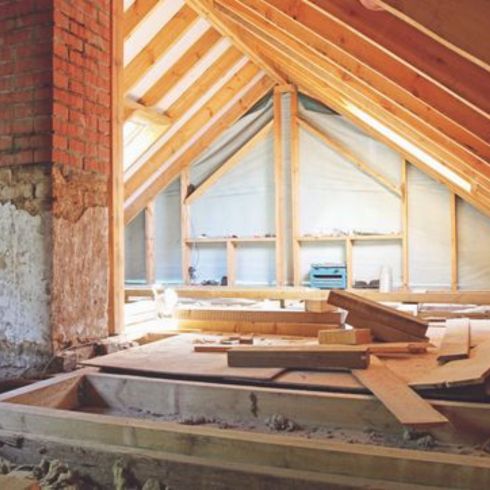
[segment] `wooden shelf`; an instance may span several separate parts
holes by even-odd
[[[225,243],[229,242],[234,243],[272,242],[276,241],[275,237],[204,237],[200,238],[191,238],[186,240],[186,243],[190,244],[201,243]]]
[[[400,234],[389,234],[387,235],[356,235],[334,236],[327,235],[305,236],[298,237],[297,240],[299,242],[325,242],[329,241],[340,242],[344,241],[348,239],[352,241],[379,241],[402,240],[403,236]]]

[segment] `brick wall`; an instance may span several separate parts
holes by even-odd
[[[52,21],[53,13],[51,0],[0,0],[0,166],[50,162],[51,156],[52,70]]]
[[[110,63],[111,51],[110,0],[88,0],[68,1],[55,0],[53,48],[54,52],[54,92],[53,121],[54,127],[53,162],[108,174],[110,167]]]

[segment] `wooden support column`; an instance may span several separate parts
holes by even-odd
[[[402,160],[401,175],[401,193],[402,231],[402,281],[404,290],[409,288],[409,261],[408,238],[408,183],[407,179],[408,163],[405,159]]]
[[[190,284],[189,268],[191,264],[191,244],[187,241],[190,237],[190,207],[185,201],[187,195],[189,183],[189,168],[184,168],[181,173],[181,237],[182,259],[182,276],[184,284]]]
[[[294,286],[301,286],[301,281],[300,243],[298,239],[300,235],[299,215],[300,195],[300,177],[299,173],[300,169],[299,154],[299,133],[298,110],[298,97],[297,90],[291,93],[291,107],[290,111],[291,117],[290,121],[291,129],[290,127],[291,163],[291,217],[292,239],[293,267],[293,282]]]
[[[226,244],[227,246],[227,277],[229,286],[234,286],[236,281],[236,244],[232,240],[228,240]]]
[[[123,0],[113,0],[111,20],[112,42],[111,95],[111,133],[112,137],[110,181],[109,188],[110,195],[109,202],[109,290],[108,313],[108,335],[122,333],[124,324],[124,191],[123,168],[123,136],[122,132],[123,124],[123,52],[124,38],[123,19],[124,11]]]
[[[276,285],[281,286],[285,285],[285,273],[284,268],[285,264],[284,253],[284,219],[285,207],[284,184],[283,132],[282,121],[282,90],[280,86],[274,87],[274,154],[275,198],[275,225],[276,243],[275,256],[276,278]]]
[[[147,284],[151,285],[155,283],[156,278],[155,271],[155,221],[154,217],[155,201],[151,201],[145,208],[145,257],[146,279]]]
[[[347,284],[347,288],[352,288],[353,286],[353,272],[352,249],[352,242],[351,238],[347,237],[345,241],[346,262]]]
[[[457,202],[458,198],[455,193],[451,193],[450,198],[451,227],[451,289],[454,291],[458,289],[458,242],[457,209]]]

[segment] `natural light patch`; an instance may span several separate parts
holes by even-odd
[[[346,103],[346,108],[353,114],[373,128],[381,133],[395,143],[401,148],[405,150],[427,165],[435,171],[459,187],[467,192],[472,192],[472,186],[470,182],[460,176],[440,162],[407,140],[366,113],[356,106],[350,103]]]
[[[155,124],[152,122],[141,116],[134,116],[132,120],[128,121],[124,125],[124,170],[126,170],[133,165],[136,160],[161,136],[166,129],[166,127]]]

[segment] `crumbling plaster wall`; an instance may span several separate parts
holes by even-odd
[[[27,370],[39,370],[47,363],[52,352],[52,341],[50,325],[50,301],[52,274],[52,236],[51,232],[52,218],[50,207],[51,196],[50,171],[47,166],[23,166],[0,169],[0,371],[0,378],[9,378],[23,373]]]

